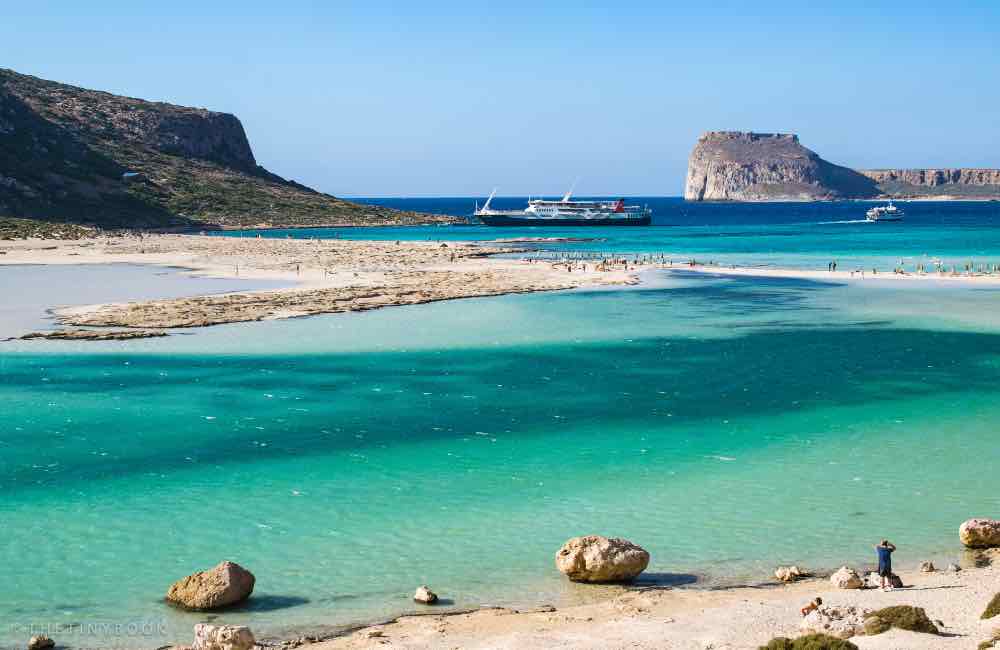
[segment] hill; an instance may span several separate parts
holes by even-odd
[[[0,69],[0,219],[0,225],[19,219],[114,228],[187,228],[265,226],[372,225],[427,223],[455,220],[449,217],[411,213],[345,201],[275,175],[257,163],[240,120],[230,114],[120,96],[71,86]]]

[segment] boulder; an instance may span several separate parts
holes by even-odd
[[[973,548],[979,548],[1000,547],[1000,520],[974,518],[964,522],[960,527],[959,532],[960,540],[966,547]]]
[[[196,624],[194,629],[195,639],[191,650],[253,650],[256,643],[254,636],[248,627],[243,626]]]
[[[794,566],[780,566],[776,569],[774,574],[776,579],[782,582],[792,582],[810,575],[809,573],[801,569],[797,566],[793,565]]]
[[[861,578],[855,570],[847,566],[843,566],[830,577],[830,581],[833,586],[840,589],[859,589],[863,587],[863,582]]]
[[[422,604],[433,604],[438,601],[438,597],[427,585],[422,585],[416,589],[413,598],[414,601]]]
[[[802,619],[800,626],[803,630],[831,635],[843,639],[858,635],[864,634],[865,617],[869,614],[870,610],[853,606],[847,606],[839,607],[822,605]]]
[[[865,630],[867,634],[873,635],[880,634],[891,628],[895,628],[909,631],[936,635],[940,634],[939,629],[929,618],[923,608],[906,605],[896,605],[877,610],[868,614],[866,618],[876,620],[866,623]]]
[[[30,637],[28,644],[28,650],[48,650],[55,647],[55,643],[52,639],[45,635],[38,635]]]
[[[648,566],[650,555],[646,550],[627,540],[593,535],[569,539],[558,551],[555,558],[557,568],[572,581],[593,583],[622,582],[633,580],[637,576]]]
[[[933,563],[934,562],[929,561],[925,561],[920,563],[920,571],[926,573],[935,572],[936,568]]]
[[[945,571],[949,572],[953,572],[956,573],[962,571],[961,567],[954,563],[950,563],[946,568]]]
[[[881,588],[882,585],[881,578],[877,572],[868,572],[864,578],[864,588]],[[897,575],[893,573],[890,577],[890,585],[894,588],[902,588],[903,584],[901,578]]]
[[[199,572],[186,577],[174,583],[167,592],[166,601],[187,609],[199,611],[218,609],[244,601],[251,595],[255,582],[254,575],[236,563],[225,561],[210,570]]]

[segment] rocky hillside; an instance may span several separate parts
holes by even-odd
[[[0,217],[122,228],[348,225],[367,225],[451,221],[449,217],[415,214],[348,202],[281,178],[257,164],[241,122],[233,115],[118,96],[43,80],[0,68]]]
[[[696,201],[802,201],[855,198],[913,198],[970,199],[1000,198],[1000,169],[912,169],[854,170],[827,162],[812,151],[801,145],[797,136],[792,134],[767,134],[747,132],[706,132],[699,139],[690,156],[684,198]]]
[[[883,195],[901,198],[922,198],[926,197],[949,198],[1000,198],[1000,169],[953,168],[949,169],[894,169],[858,170],[877,183]]]
[[[827,162],[800,144],[798,137],[792,134],[770,134],[743,132],[706,132],[699,139],[690,156],[685,191],[686,200],[751,201],[804,201],[828,199],[873,197],[879,192],[873,180],[850,169]]]

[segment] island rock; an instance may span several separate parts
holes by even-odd
[[[244,626],[197,624],[194,629],[195,639],[191,650],[251,650],[255,647],[256,641],[250,629]]]
[[[814,152],[801,145],[795,134],[712,131],[702,135],[690,155],[684,197],[692,201],[807,201],[840,198],[870,198],[878,195],[878,188],[873,180],[855,171],[825,161]]]
[[[979,548],[1000,547],[1000,520],[978,518],[974,518],[964,522],[960,527],[959,532],[961,542],[968,548]]]
[[[212,569],[193,574],[178,581],[171,586],[166,596],[167,601],[186,609],[202,611],[223,608],[246,600],[252,593],[255,582],[254,575],[236,563],[224,561]]]
[[[650,555],[646,550],[627,540],[593,535],[571,538],[558,551],[555,558],[557,569],[573,581],[593,583],[624,582],[632,580],[645,570],[650,560]]]

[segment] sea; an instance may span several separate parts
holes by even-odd
[[[105,342],[10,341],[0,345],[0,648],[17,648],[38,631],[76,648],[149,648],[190,640],[194,622],[250,624],[260,638],[321,634],[414,611],[413,590],[425,583],[443,597],[443,607],[567,605],[605,597],[617,588],[569,584],[554,568],[554,555],[565,539],[586,533],[626,537],[651,551],[652,561],[640,585],[692,589],[767,582],[776,565],[793,563],[817,570],[872,564],[872,545],[885,537],[897,544],[896,564],[971,562],[958,545],[958,525],[970,516],[1000,516],[996,422],[1000,421],[1000,285],[939,280],[900,282],[883,276],[917,264],[988,271],[1000,262],[1000,204],[906,202],[904,223],[863,224],[867,203],[759,204],[688,204],[678,199],[638,198],[655,210],[649,228],[513,229],[471,225],[266,231],[261,236],[456,241],[566,237],[584,241],[534,242],[531,254],[565,256],[610,252],[773,268],[879,270],[860,281],[733,276],[677,268],[645,272],[640,285],[460,300],[371,311],[187,330],[163,339]],[[162,603],[170,582],[227,558],[256,574],[255,596],[243,607],[211,615],[178,611]],[[126,299],[133,286],[101,275],[109,270],[80,265],[72,273],[49,267],[0,267],[0,285],[6,295],[30,274],[33,314],[67,281],[87,284],[86,301]],[[477,199],[371,199],[392,207],[466,216]],[[174,268],[168,291],[196,281]],[[122,276],[151,271],[124,266],[109,271]]]

